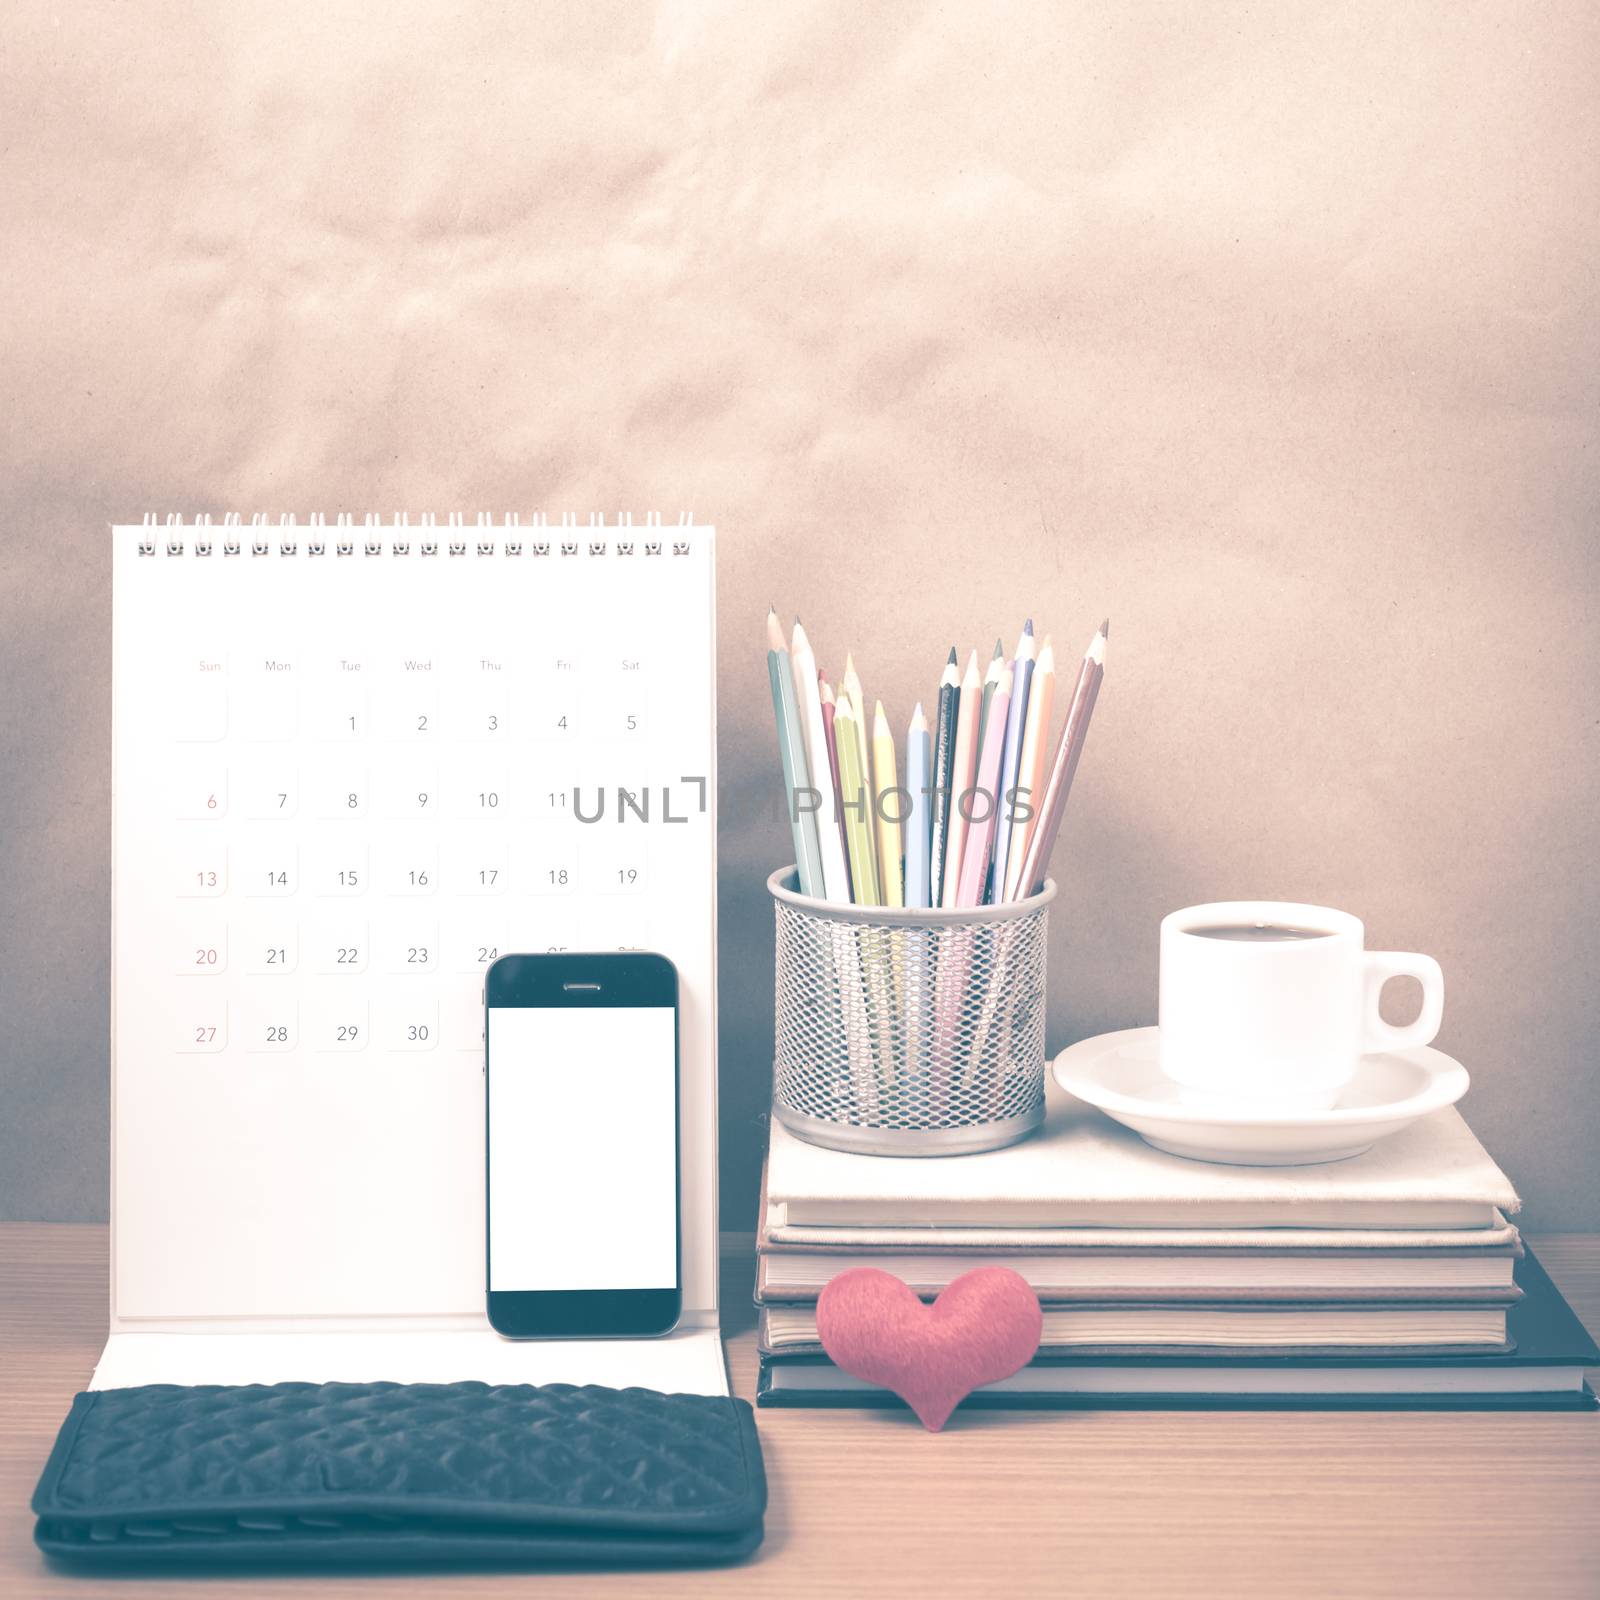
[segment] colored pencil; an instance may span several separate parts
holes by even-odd
[[[948,660],[940,679],[933,743],[932,793],[933,807],[930,837],[930,906],[940,905],[950,812],[951,784],[960,682],[955,646],[951,646]]]
[[[792,633],[791,662],[795,693],[805,740],[809,778],[817,810],[816,820],[822,883],[818,892],[830,901],[848,903],[850,896],[849,879],[837,808],[837,791],[832,779],[825,722],[823,716],[814,653],[798,618]]]
[[[917,704],[900,753],[882,699],[869,704],[851,651],[836,692],[816,665],[815,653],[798,618],[787,646],[775,609],[768,608],[767,633],[769,683],[799,891],[838,903],[905,909],[964,909],[1031,897],[1043,888],[1104,676],[1109,622],[1096,632],[1083,658],[1059,734],[1050,735],[1058,672],[1051,638],[1037,645],[1031,617],[1008,661],[1002,640],[981,676],[975,649],[962,666],[953,646],[943,667],[933,719]],[[890,1001],[906,974],[891,974]]]
[[[1025,811],[1026,815],[1013,823],[1004,885],[996,887],[996,899],[1012,900],[1019,897],[1019,887],[1027,844],[1037,823],[1043,795],[1055,677],[1053,645],[1050,637],[1046,636],[1033,672],[1028,702],[1026,728],[1013,811]]]
[[[1077,765],[1080,759],[1104,671],[1109,621],[1102,624],[1086,652],[1056,752],[1039,822],[1029,840],[1022,876],[1024,898],[1042,889]]]
[[[999,806],[998,789],[1013,675],[1013,668],[1002,673],[993,699],[974,785],[973,816],[963,853],[960,877],[954,904],[960,908],[974,907],[982,903],[990,862]]]
[[[848,901],[859,903],[861,886],[857,883],[853,869],[849,863],[847,826],[837,749],[837,702],[833,689],[826,679],[819,674],[819,696],[821,701],[828,759],[841,847],[845,851],[847,879],[849,886]]]
[[[895,744],[882,702],[878,700],[875,706],[873,732],[873,793],[878,854],[878,876],[881,904],[900,909],[904,904],[902,861],[902,826]]]
[[[974,808],[972,787],[979,751],[979,722],[982,694],[976,654],[973,650],[963,677],[959,696],[951,781],[952,800],[940,901],[942,909],[955,909],[964,850]]]
[[[785,795],[795,854],[799,892],[814,897],[823,897],[822,874],[814,798],[810,794],[809,764],[796,700],[789,652],[775,611],[769,608],[767,619],[769,673]]]
[[[840,680],[837,698],[848,699],[856,725],[862,770],[864,774],[870,775],[872,769],[870,731],[862,684],[853,662],[853,655],[847,652],[846,669]]]
[[[918,701],[909,725],[906,746],[906,787],[911,798],[904,826],[905,870],[904,879],[904,903],[907,908],[927,908],[929,904],[929,883],[932,800],[930,789],[931,746],[929,732],[922,706]]]
[[[850,699],[837,701],[834,727],[847,849],[854,894],[854,904],[876,905],[881,903],[876,882],[876,850],[869,818],[872,804],[869,786],[859,758],[861,748]]]
[[[1013,815],[1025,728],[1025,720],[1034,669],[1035,644],[1032,619],[1025,623],[1014,660],[1012,684],[996,799],[997,810],[994,833],[992,884],[982,900],[995,903],[1004,898],[1003,890],[1014,828]]]
[[[980,712],[978,720],[975,750],[980,749],[990,707],[1004,664],[1002,641],[997,638],[993,654],[985,670]]]

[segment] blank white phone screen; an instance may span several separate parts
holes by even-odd
[[[488,1013],[489,1109],[489,1288],[495,1292],[672,1288],[677,1286],[677,1191],[674,1014],[672,1007],[493,1008]]]

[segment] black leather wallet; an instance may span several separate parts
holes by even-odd
[[[434,1385],[289,1383],[238,1387],[157,1385],[77,1394],[33,1497],[36,1543],[53,1558],[99,1566],[334,1565],[438,1563],[662,1565],[735,1559],[752,1551],[762,1539],[767,1486],[751,1407],[735,1398],[558,1384],[497,1386],[466,1382]]]

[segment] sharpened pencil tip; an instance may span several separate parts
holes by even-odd
[[[953,644],[949,653],[947,664],[951,665],[955,665],[958,659],[956,648]]]
[[[1109,634],[1109,619],[1107,618],[1101,625],[1099,630],[1102,635],[1108,638]]]
[[[1034,633],[1034,627],[1032,619],[1030,618],[1026,620],[1023,632],[1027,637],[1032,637]]]
[[[1003,658],[1003,644],[1001,639],[997,638],[993,654],[993,659],[998,660]]]

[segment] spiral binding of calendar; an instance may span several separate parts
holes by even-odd
[[[367,512],[358,523],[352,513],[338,513],[331,524],[321,512],[302,520],[293,514],[253,514],[246,525],[240,513],[225,514],[215,535],[209,513],[186,520],[181,514],[144,514],[143,528],[166,527],[164,541],[149,533],[139,539],[138,554],[153,557],[164,542],[166,556],[265,557],[354,557],[359,543],[363,556],[419,559],[504,556],[513,558],[632,557],[687,556],[691,548],[689,540],[648,536],[664,526],[661,512],[646,513],[643,538],[632,538],[633,514],[620,513],[609,523],[603,513],[590,513],[586,522],[570,511],[553,524],[546,513],[533,513],[525,525],[521,513],[505,512],[497,519],[490,513],[478,513],[470,528],[463,513],[448,513],[443,541],[438,536],[439,521],[432,512],[419,515],[414,528],[409,514],[399,513],[387,519]],[[679,512],[675,526],[687,530],[696,527],[692,511]]]

